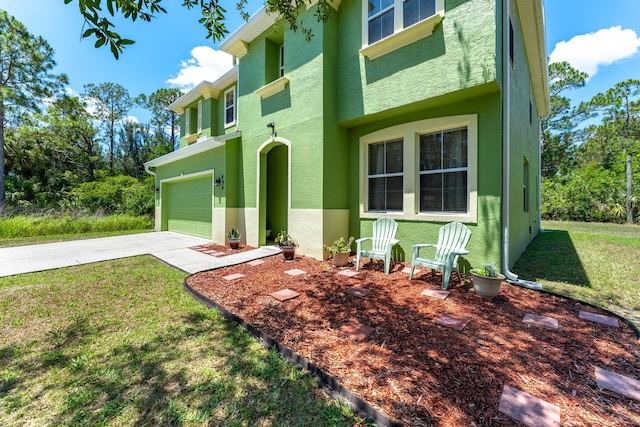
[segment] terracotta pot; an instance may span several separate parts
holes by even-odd
[[[229,244],[232,250],[233,249],[238,249],[240,244],[240,238],[228,238]]]
[[[343,267],[347,265],[349,260],[350,253],[348,250],[347,252],[343,252],[334,254],[333,257],[333,262],[336,267]]]
[[[490,277],[478,275],[472,272],[470,273],[473,277],[473,284],[475,292],[483,298],[486,299],[491,300],[498,295],[500,288],[502,282],[504,281],[505,277],[504,275],[498,275],[498,277]]]
[[[293,260],[295,256],[295,252],[296,248],[295,246],[280,246],[280,248],[283,254],[285,260]]]

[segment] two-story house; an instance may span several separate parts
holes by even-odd
[[[313,0],[300,15],[313,32],[311,42],[262,8],[219,46],[235,57],[235,68],[216,81],[201,83],[170,106],[181,114],[181,149],[147,163],[147,170],[156,175],[156,228],[201,236],[222,244],[227,230],[239,227],[248,246],[264,245],[282,228],[299,241],[301,253],[318,258],[324,257],[323,247],[340,236],[368,236],[376,218],[387,216],[398,221],[399,256],[410,260],[412,244],[435,242],[441,224],[460,220],[473,230],[468,259],[473,266],[490,261],[507,271],[539,231],[540,123],[549,108],[543,8],[539,0],[334,0],[335,14],[326,22],[315,22]]]

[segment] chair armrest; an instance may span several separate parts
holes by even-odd
[[[357,245],[358,244],[359,244],[367,240],[371,240],[373,238],[371,237],[363,237],[365,238],[360,238],[355,241]]]
[[[429,247],[437,247],[437,245],[435,244],[415,244],[417,245],[413,245],[413,257],[414,259],[418,257],[419,257],[419,253],[421,249]]]
[[[387,246],[388,251],[390,249],[395,245],[399,243],[399,240],[397,239],[391,239],[387,245]]]
[[[463,249],[456,249],[458,250],[451,251],[448,255],[448,259],[451,263],[455,257],[461,255],[465,255],[470,253],[470,251]]]

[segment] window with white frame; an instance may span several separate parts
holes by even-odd
[[[279,77],[283,77],[284,75],[285,68],[284,67],[284,45],[280,45],[279,50]]]
[[[468,212],[468,132],[466,127],[450,130],[446,130],[420,135],[419,140],[419,178],[420,204],[419,209],[421,213]]]
[[[436,14],[436,0],[367,0],[368,39],[368,43],[372,44],[416,23],[426,19]]]
[[[231,126],[235,123],[236,117],[236,112],[235,103],[236,105],[235,87],[234,87],[224,92],[224,123],[225,127]]]
[[[203,118],[202,114],[203,106],[203,101],[199,99],[197,106],[197,133],[200,134],[202,133],[203,123]]]
[[[403,207],[403,139],[397,139],[382,142],[372,143],[368,145],[368,167],[367,176],[368,198],[368,211],[382,212],[395,211],[402,211]]]
[[[478,197],[477,193],[478,115],[471,114],[427,119],[405,123],[382,129],[360,137],[360,218],[378,218],[382,214],[401,220],[449,222],[453,220],[472,223],[477,221]]]

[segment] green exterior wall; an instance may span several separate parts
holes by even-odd
[[[475,266],[489,262],[501,265],[502,241],[503,123],[502,104],[502,0],[445,0],[445,16],[431,36],[370,61],[359,53],[362,43],[362,0],[343,0],[336,16],[320,24],[313,15],[315,8],[302,11],[302,19],[314,35],[309,43],[300,32],[293,32],[281,23],[271,27],[249,43],[247,52],[238,63],[238,83],[220,89],[219,97],[203,99],[202,136],[217,136],[241,131],[241,138],[227,141],[225,146],[157,168],[157,181],[214,168],[216,177],[224,176],[224,188],[216,186],[214,206],[249,210],[259,206],[257,230],[268,226],[275,232],[288,226],[290,210],[348,211],[348,234],[357,237],[370,235],[373,218],[360,216],[360,178],[367,170],[360,170],[360,138],[373,132],[416,121],[463,115],[476,115],[478,123],[478,161],[475,173],[477,177],[477,221],[468,225],[473,233],[463,264]],[[515,22],[517,59],[511,73],[510,229],[511,233],[509,260],[512,265],[539,228],[538,220],[539,122],[533,101],[532,119],[529,123],[529,100],[533,99],[530,77],[519,22]],[[436,241],[441,222],[406,220],[399,221],[397,257],[410,262],[413,244]],[[284,90],[264,99],[255,91],[278,78],[279,47],[285,44],[285,77],[289,82]],[[236,85],[236,124],[224,128],[224,91]],[[528,161],[528,212],[523,212],[524,158]],[[265,125],[275,123],[275,136]],[[182,132],[181,148],[188,147]],[[197,100],[187,108],[197,107]]]

